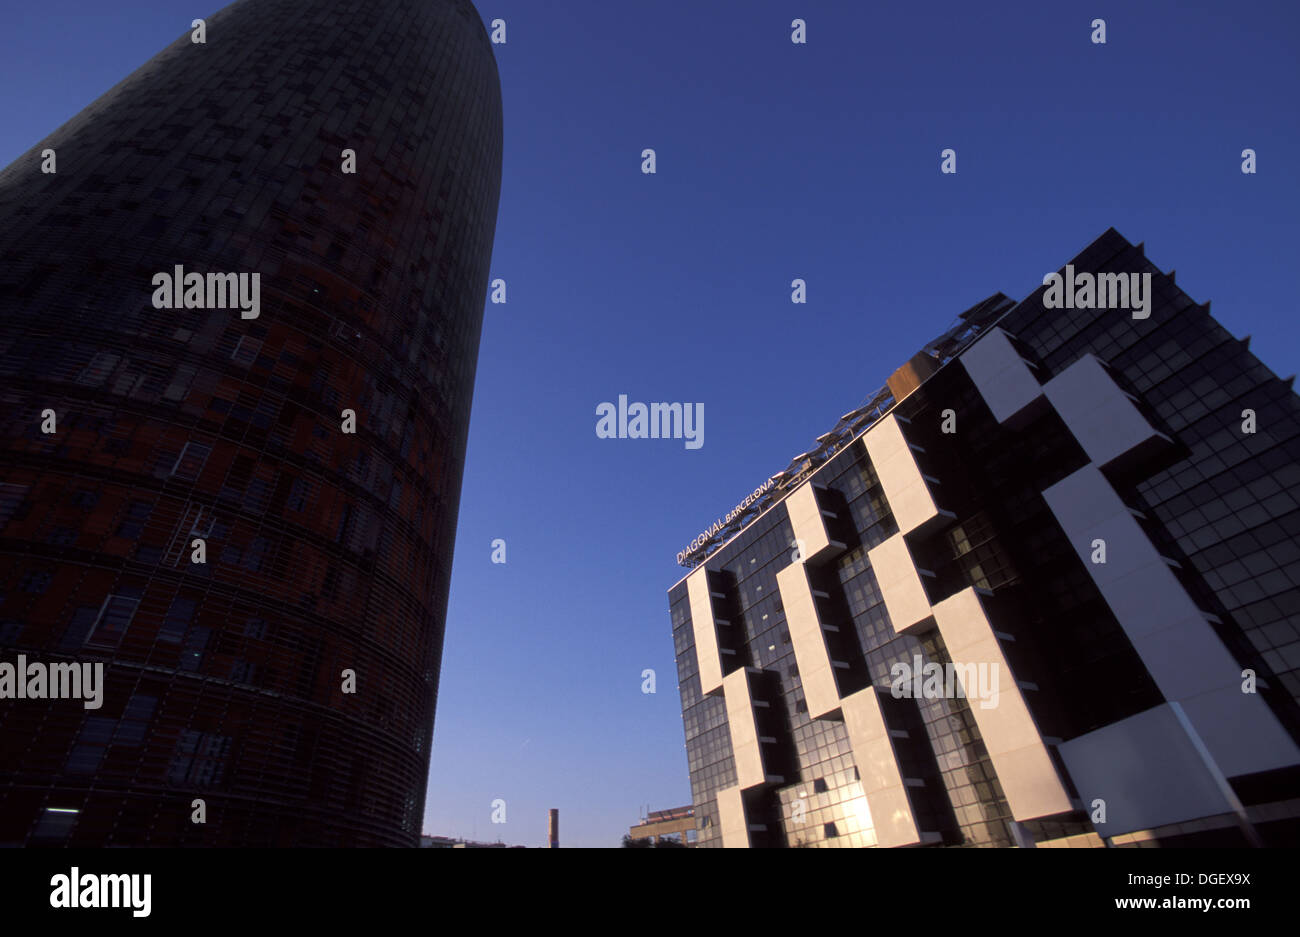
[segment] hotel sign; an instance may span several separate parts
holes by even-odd
[[[769,479],[729,512],[724,519],[718,519],[691,542],[687,548],[677,554],[678,565],[686,565],[687,561],[705,546],[707,542],[745,511],[757,500],[775,484],[775,477]]]

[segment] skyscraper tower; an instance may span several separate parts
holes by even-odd
[[[415,846],[422,818],[460,488],[501,174],[503,109],[490,39],[469,0],[241,0],[200,23],[0,173],[0,662],[52,673],[56,664],[103,666],[102,699],[55,699],[20,672],[26,699],[0,698],[0,844]]]

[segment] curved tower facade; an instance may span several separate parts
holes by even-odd
[[[0,173],[0,750],[0,844],[414,846],[420,833],[458,503],[501,173],[502,115],[497,68],[481,19],[467,0],[241,0],[190,31]]]

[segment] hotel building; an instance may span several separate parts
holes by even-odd
[[[782,472],[754,503],[678,559],[691,571],[668,591],[699,846],[987,846],[1294,845],[1300,832],[1300,397],[1208,313],[1112,228],[1071,261],[1076,273],[1151,273],[1150,315],[1138,319],[1127,309],[1045,309],[1042,287],[1019,304],[998,293],[970,309]]]

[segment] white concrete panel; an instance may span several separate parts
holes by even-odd
[[[1261,698],[1240,692],[1241,668],[1167,564],[1162,559],[1104,476],[1093,466],[1087,466],[1043,492],[1044,497],[1166,700],[1180,702],[1218,765],[1227,777],[1291,764],[1300,759],[1300,751]],[[1091,563],[1091,544],[1098,535],[1107,539],[1107,563]]]
[[[1074,806],[1045,745],[1037,743],[1020,749],[989,754],[1014,817],[1018,821],[1050,816],[1071,810]]]
[[[844,544],[831,541],[826,529],[824,516],[819,505],[814,487],[811,483],[805,483],[790,494],[785,501],[795,539],[802,542],[802,555],[805,562],[818,560],[827,555],[843,548]]]
[[[1127,514],[1132,517],[1113,487],[1095,466],[1087,465],[1046,489],[1044,493],[1063,527],[1068,524],[1071,529],[1084,530],[1093,522],[1118,514]]]
[[[1044,491],[1042,495],[1074,549],[1131,640],[1201,615],[1198,609],[1108,481],[1094,465],[1085,466]],[[1095,540],[1105,541],[1106,563],[1092,563]]]
[[[840,709],[840,699],[825,641],[825,637],[803,564],[796,563],[779,570],[776,577],[810,718],[821,718]]]
[[[1183,700],[1196,695],[1217,690],[1232,689],[1240,696],[1241,668],[1202,615],[1197,614],[1160,630],[1132,637],[1132,643],[1167,700]]]
[[[1043,389],[1002,329],[994,327],[961,354],[960,361],[999,424],[1011,421],[1043,396]]]
[[[1180,703],[1222,773],[1229,778],[1251,773],[1292,766],[1300,761],[1300,750],[1264,700],[1259,695],[1241,693],[1239,678],[1233,685],[1182,699]]]
[[[902,786],[902,781],[888,731],[874,687],[867,687],[846,697],[843,702],[844,722],[855,757],[864,793],[894,786]]]
[[[1016,821],[1056,814],[1072,809],[1070,798],[1035,723],[975,589],[971,586],[933,606],[934,620],[958,674],[983,674],[984,687],[971,687],[963,685],[963,689]]]
[[[848,736],[874,826],[878,845],[884,847],[903,846],[918,843],[921,839],[887,728],[873,687],[868,687],[845,698],[843,702],[843,715]]]
[[[1087,353],[1043,386],[1044,393],[1093,463],[1102,467],[1137,448],[1167,438],[1155,430],[1094,356]]]
[[[700,566],[687,576],[688,596],[702,693],[706,695],[716,694],[722,687],[722,669],[716,625],[705,566]]]
[[[916,463],[915,458],[894,415],[890,414],[879,421],[866,432],[862,438],[891,510],[901,532],[908,533],[934,521],[941,513],[932,496],[929,486]]]
[[[928,597],[901,531],[868,551],[868,558],[876,577],[895,631],[902,633],[928,618],[931,613]]]
[[[726,709],[737,778],[737,786],[743,791],[762,785],[766,781],[749,684],[747,671],[743,668],[724,676],[723,683]]]
[[[1081,526],[1069,531],[1071,544],[1090,569],[1093,578],[1099,587],[1108,585],[1137,571],[1158,565],[1166,565],[1131,513],[1126,510],[1116,497],[1116,504],[1119,510],[1106,516],[1091,518]],[[1105,543],[1105,563],[1092,563],[1093,544],[1099,540]],[[1110,485],[1098,472],[1100,483]]]
[[[1232,807],[1214,777],[1167,703],[1061,744],[1058,750],[1089,814],[1096,799],[1105,800],[1106,823],[1097,825],[1098,832],[1108,837],[1232,811]]]
[[[917,830],[910,803],[905,787],[894,787],[879,790],[867,796],[868,805],[876,833],[876,845],[883,848],[890,848],[914,845],[922,841],[922,836]]]
[[[748,825],[745,813],[740,787],[729,787],[718,791],[716,795],[718,814],[724,848],[749,848],[750,844]]]
[[[1161,560],[1140,567],[1121,579],[1110,583],[1100,589],[1109,607],[1123,626],[1131,641],[1190,619],[1199,619],[1204,623],[1204,615],[1179,582],[1167,564]],[[1096,570],[1097,566],[1089,564],[1090,570]]]

